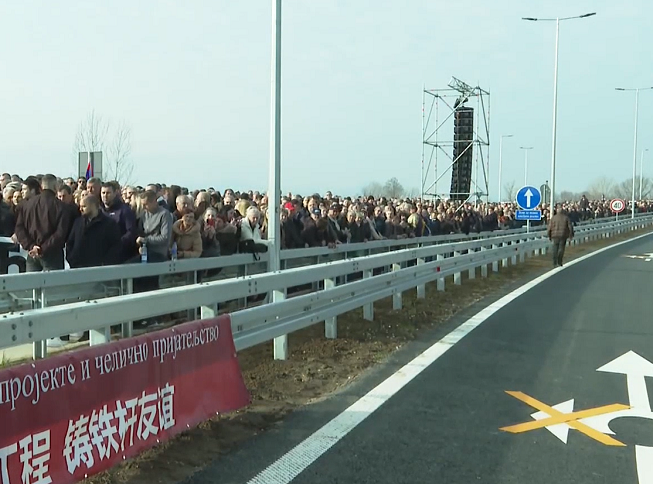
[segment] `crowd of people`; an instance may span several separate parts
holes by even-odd
[[[103,181],[98,178],[61,179],[49,174],[23,178],[5,173],[0,178],[2,201],[0,205],[0,235],[10,237],[27,252],[26,271],[59,270],[64,268],[66,259],[71,268],[127,263],[159,262],[175,258],[213,257],[241,252],[263,252],[267,249],[268,203],[267,195],[256,191],[240,192],[228,189],[221,192],[213,188],[191,191],[176,185],[121,186],[117,181]],[[399,239],[425,236],[500,230],[520,227],[524,223],[514,219],[517,206],[513,203],[465,203],[447,200],[391,199],[384,197],[342,197],[328,193],[304,196],[289,194],[283,197],[280,216],[282,249],[318,247],[385,239]],[[613,215],[607,200],[591,201],[584,196],[579,200],[562,203],[572,222]],[[647,201],[637,203],[636,210],[641,212],[653,209]],[[543,224],[550,218],[550,207],[542,205]]]

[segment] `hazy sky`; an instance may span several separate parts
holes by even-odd
[[[620,181],[632,175],[634,93],[618,93],[613,88],[653,86],[652,2],[648,0],[601,1],[447,0],[347,0],[285,0],[283,7],[283,82],[282,189],[302,193],[331,190],[354,195],[366,184],[396,176],[407,188],[420,185],[422,86],[444,88],[452,75],[491,91],[491,192],[496,193],[500,134],[516,135],[504,143],[504,181],[523,181],[523,155],[518,146],[535,146],[529,157],[529,182],[540,185],[550,175],[555,23],[522,22],[521,16],[570,16],[596,11],[596,17],[561,24],[559,92],[558,188],[581,190],[600,175]],[[2,170],[22,174],[53,172],[63,176],[72,174],[71,154],[78,124],[92,110],[114,121],[125,120],[131,127],[136,183],[144,184],[154,181],[200,187],[266,189],[268,175],[270,100],[271,0],[226,1],[99,0],[67,1],[4,0],[0,5],[0,121]],[[653,177],[653,91],[640,93],[640,148],[652,148],[645,174]]]

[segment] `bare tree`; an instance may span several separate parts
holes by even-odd
[[[504,186],[504,191],[506,195],[508,201],[513,202],[514,202],[516,198],[517,188],[516,182],[514,180],[510,182],[507,182]]]
[[[608,199],[614,196],[615,192],[615,183],[610,179],[606,177],[602,177],[597,179],[589,186],[587,190],[587,194],[588,198],[595,200],[601,200],[604,196]]]
[[[116,180],[122,185],[131,183],[134,167],[131,157],[131,128],[123,121],[117,127],[114,134],[112,142],[107,149],[106,180]]]
[[[76,152],[101,151],[104,149],[105,144],[110,128],[110,123],[104,120],[100,115],[96,114],[95,110],[92,110],[87,116],[79,125],[75,140],[74,148]]]
[[[421,197],[421,192],[420,188],[416,187],[412,187],[412,188],[406,190],[404,196],[407,198],[412,199],[416,199]]]
[[[384,186],[384,195],[389,198],[399,198],[403,196],[405,192],[404,188],[395,176],[386,182]]]
[[[580,200],[581,196],[582,195],[566,190],[564,190],[559,194],[558,199],[560,201],[569,202],[576,201]]]
[[[127,184],[131,182],[134,166],[131,156],[131,129],[127,123],[122,121],[113,129],[110,121],[106,120],[93,109],[83,121],[79,124],[73,148],[73,155],[75,170],[77,172],[78,152],[84,152],[103,151],[103,165],[104,169],[103,178],[107,180],[115,180],[122,184]]]
[[[362,189],[364,196],[373,196],[376,198],[383,196],[384,192],[384,188],[383,185],[377,182],[371,182]]]
[[[632,195],[633,178],[630,178],[618,184],[614,187],[613,192],[614,196],[616,196],[625,200],[630,200]],[[638,183],[636,179],[635,190],[635,195],[637,196]],[[612,196],[606,195],[606,198],[611,198]]]

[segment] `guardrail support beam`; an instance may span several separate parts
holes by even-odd
[[[521,249],[520,245],[525,242],[528,242],[525,240],[520,240],[518,241],[517,242],[517,247],[519,250],[519,261],[522,263],[524,263],[526,258],[526,250],[521,250]]]
[[[492,271],[494,272],[498,272],[499,270],[499,262],[498,260],[494,260],[492,263]],[[500,246],[497,244],[492,244],[492,249],[495,250],[499,248]]]
[[[481,277],[484,278],[488,277],[488,265],[487,261],[483,261],[483,263],[481,266]],[[483,246],[482,248],[481,246],[481,252],[485,252],[488,250],[487,247]]]
[[[462,281],[461,272],[456,272],[453,277],[455,286],[456,285],[461,285],[462,283]],[[454,251],[454,258],[459,256],[462,254],[458,251]]]
[[[437,283],[436,283],[438,292],[439,291],[445,291],[445,277],[441,277],[437,279]],[[438,254],[436,260],[440,261],[444,261],[445,256],[443,255],[445,254]]]
[[[393,310],[401,310],[402,308],[402,294],[399,290],[399,292],[394,293],[392,299],[392,304]],[[392,270],[393,272],[401,270],[401,264],[399,263],[394,263],[396,264],[392,264]]]
[[[200,318],[203,319],[211,319],[217,317],[218,313],[218,304],[216,303],[208,306],[201,306],[200,311]]]
[[[424,299],[426,296],[426,286],[423,284],[417,286],[417,298],[420,299]],[[418,258],[417,261],[417,265],[419,266],[424,264],[425,260],[422,258]]]
[[[111,332],[109,327],[104,327],[106,328],[101,328],[97,330],[90,330],[89,335],[89,341],[91,346],[94,346],[107,343],[111,341]]]
[[[512,250],[512,255],[510,259],[511,264],[512,266],[517,265],[517,252],[515,249],[515,241],[511,241],[509,244]]]
[[[47,357],[47,339],[42,341],[36,341],[32,343],[33,349],[33,359],[35,360],[42,359]],[[45,296],[41,288],[33,288],[32,307],[33,309],[44,308],[47,306]]]
[[[476,273],[476,267],[473,267],[468,270],[468,277],[470,280],[475,279]],[[476,251],[475,249],[471,249],[470,248],[469,253],[475,253]]]
[[[133,279],[121,279],[121,288],[120,293],[121,295],[132,294],[133,292]],[[122,323],[121,328],[121,334],[123,338],[128,338],[133,336],[133,321]]]
[[[374,317],[374,303],[370,302],[363,306],[363,318],[369,321],[373,321]],[[373,270],[365,270],[363,275],[364,279],[368,279],[373,277]]]
[[[325,337],[328,339],[337,339],[337,317],[336,316],[325,319]],[[336,285],[336,279],[324,279],[324,289],[327,290],[334,288]]]
[[[280,335],[282,336],[275,337],[273,343],[273,351],[275,360],[286,360],[288,357],[288,335]],[[286,298],[285,289],[283,290],[276,290],[272,291],[272,303],[284,300]]]
[[[508,258],[504,258],[502,261],[502,267],[504,268],[508,268],[509,264],[508,262],[509,260]],[[501,247],[508,247],[509,243],[505,242],[501,244]]]

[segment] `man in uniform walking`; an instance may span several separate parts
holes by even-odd
[[[553,242],[553,263],[554,267],[561,267],[565,251],[567,240],[574,238],[574,229],[566,210],[557,205],[555,213],[551,219],[547,231],[548,239]]]

